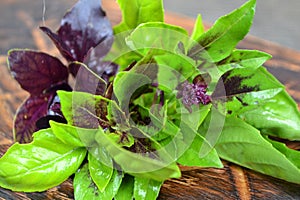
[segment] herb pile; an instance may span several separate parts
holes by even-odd
[[[53,56],[33,50],[13,49],[8,53],[8,64],[12,75],[24,90],[28,91],[30,95],[18,109],[14,122],[14,136],[16,141],[0,160],[0,186],[15,191],[31,192],[47,190],[60,184],[74,174],[74,195],[76,199],[156,199],[164,180],[171,178],[179,178],[181,174],[178,164],[186,166],[214,167],[219,168],[223,167],[220,158],[277,178],[300,184],[300,152],[290,149],[272,138],[280,138],[288,140],[300,140],[300,115],[295,102],[286,92],[283,85],[261,65],[272,56],[256,50],[240,50],[235,48],[238,42],[243,39],[250,29],[255,11],[256,0],[250,0],[238,9],[229,14],[218,19],[208,31],[204,31],[201,16],[197,18],[191,37],[183,28],[164,23],[164,14],[161,0],[118,0],[123,16],[122,23],[112,28],[98,0],[80,0],[77,4],[65,15],[57,32],[52,32],[48,27],[40,27],[54,43],[66,61],[61,61]],[[74,84],[67,83],[71,76],[75,79]]]

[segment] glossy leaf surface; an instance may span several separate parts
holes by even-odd
[[[102,192],[100,192],[90,176],[88,164],[86,164],[75,174],[74,183],[73,182],[74,188],[74,193],[75,199],[80,200],[85,200],[89,199],[90,200],[109,199],[113,199],[113,198],[116,194],[121,184],[123,174],[114,169],[114,171],[109,183],[106,188],[107,189]]]
[[[98,130],[96,129],[88,129],[72,126],[68,124],[64,124],[55,122],[54,121],[50,121],[50,125],[53,132],[56,137],[61,141],[67,145],[71,145],[77,147],[92,147],[95,143],[95,136]]]
[[[56,138],[50,129],[46,129],[35,133],[33,142],[28,144],[23,144],[15,143],[0,160],[0,186],[9,189],[16,191],[33,192],[44,191],[60,184],[70,176],[78,169],[86,155],[86,149],[66,145]]]
[[[113,161],[104,148],[94,148],[89,150],[88,158],[90,175],[100,191],[100,192],[104,192],[109,183],[114,171]]]
[[[242,120],[234,117],[230,117],[232,118],[227,118],[221,135],[216,145],[216,149],[221,158],[235,163],[246,167],[265,174],[299,184],[300,182],[300,171],[298,167],[292,162],[282,153],[275,148],[261,135],[259,131]]]
[[[261,130],[262,133],[269,134],[274,136],[291,140],[300,140],[300,116],[299,112],[298,107],[294,100],[290,97],[286,91],[282,91],[272,98],[262,101],[254,108],[250,110],[245,111],[245,112],[238,115],[248,123],[257,128]]]
[[[88,164],[85,164],[75,173],[74,180],[73,179],[74,195],[75,199],[79,200],[83,200],[87,199],[92,200],[97,200],[99,199],[98,194],[99,192],[96,185],[93,183],[91,178],[89,174]]]
[[[163,183],[163,182],[154,180],[136,177],[135,176],[134,183],[134,196],[135,200],[145,200],[143,199],[151,200],[155,200],[158,196],[160,189],[160,188]]]
[[[114,198],[116,200],[131,200],[133,199],[134,187],[134,177],[130,175],[126,174],[125,174],[120,187],[118,191],[118,192]]]

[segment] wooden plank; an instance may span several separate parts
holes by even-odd
[[[182,177],[179,179],[172,179],[165,182],[161,190],[159,199],[261,199],[300,199],[300,185],[290,183],[257,173],[224,161],[225,168],[221,169],[192,167],[182,167]],[[299,104],[300,100],[300,82],[298,79],[300,72],[300,53],[261,39],[250,36],[239,44],[239,48],[256,49],[262,50],[273,55],[273,59],[266,63],[266,67],[282,81]],[[12,124],[13,116],[17,108],[28,94],[20,89],[17,83],[10,77],[7,69],[5,56],[0,56],[0,157],[12,143]],[[56,55],[57,52],[41,34],[36,29],[37,24],[41,23],[37,17],[33,17],[35,6],[31,8],[32,13],[22,12],[18,10],[13,10],[20,20],[26,21],[25,26],[22,26],[22,30],[31,34],[20,39],[21,44],[26,44],[51,53]],[[73,199],[73,191],[71,179],[59,186],[42,193],[16,193],[4,189],[0,189],[0,199]],[[166,16],[166,22],[182,26],[191,32],[195,20],[174,14],[168,13]],[[121,20],[121,15],[115,2],[110,0],[103,0],[103,5],[112,23],[116,24]],[[27,0],[22,2],[13,0],[5,0],[1,7],[15,5],[22,7],[23,4],[35,4],[35,0]],[[0,49],[6,48],[11,45],[15,45],[14,36],[13,38],[5,43],[0,43]],[[300,149],[299,143],[290,143],[289,145],[296,149]],[[60,6],[67,5],[68,0],[61,0]],[[13,29],[7,29],[5,33],[9,35]]]

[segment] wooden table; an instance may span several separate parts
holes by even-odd
[[[189,168],[191,167],[182,168],[183,174],[180,179],[174,179],[166,181],[162,187],[159,199],[240,199],[300,199],[300,185],[289,183],[251,171],[224,161],[225,168],[221,169],[213,169]],[[42,50],[54,55],[59,54],[56,50],[37,28],[41,21],[41,8],[36,7],[37,2],[34,0],[25,0],[21,1],[11,0],[2,0],[0,4],[1,17],[10,15],[10,21],[0,21],[0,53],[1,51],[0,60],[0,156],[2,156],[12,143],[12,123],[14,114],[17,108],[28,94],[20,89],[19,85],[10,77],[6,64],[6,55],[3,55],[8,49],[13,47],[32,48]],[[287,89],[297,102],[300,103],[300,83],[299,79],[300,73],[300,53],[261,39],[249,36],[239,44],[238,48],[257,49],[273,54],[273,58],[264,65],[282,82],[286,85]],[[42,193],[15,193],[5,189],[0,189],[0,199],[73,199],[73,195],[72,182],[69,180],[59,186]],[[166,16],[166,22],[182,26],[191,31],[195,20],[168,13]],[[112,0],[105,0],[103,5],[112,23],[115,24],[120,21],[121,16],[117,6]],[[58,25],[60,18],[56,18],[56,13],[52,13],[56,9],[52,8],[51,14],[52,18],[48,19],[45,23],[50,26]],[[59,1],[59,8],[68,8],[70,5],[70,1],[64,0]],[[300,149],[299,143],[290,143],[289,145],[296,149]],[[60,9],[57,13],[60,16],[65,12]],[[37,8],[40,12],[35,12]],[[25,10],[21,9],[24,5]],[[4,36],[6,39],[2,40]]]

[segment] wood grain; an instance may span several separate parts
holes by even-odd
[[[224,161],[224,169],[189,167],[181,167],[183,173],[181,179],[172,179],[165,182],[158,199],[184,199],[188,200],[197,199],[241,199],[245,200],[252,199],[300,199],[300,185],[290,183],[257,173],[252,171]],[[272,54],[273,58],[264,65],[282,82],[285,84],[288,90],[298,103],[300,102],[300,82],[298,78],[300,74],[300,53],[282,46],[251,36],[249,36],[239,44],[239,48],[252,49],[258,49]],[[6,64],[6,56],[1,55],[0,58],[0,157],[7,150],[12,143],[12,122],[15,111],[28,94],[20,89],[19,85],[10,77]],[[34,10],[33,6],[29,13],[16,9],[12,11],[19,21],[14,23],[23,23],[22,31],[29,33],[24,38],[17,38],[20,46],[27,45],[49,52],[54,55],[58,54],[56,50],[50,44],[36,29],[37,25],[41,23],[40,18],[35,16]],[[73,190],[71,180],[68,180],[59,186],[42,193],[17,193],[4,189],[0,189],[0,199],[22,200],[33,199],[44,199],[48,200],[53,199],[73,199]],[[121,20],[121,15],[115,2],[111,0],[103,0],[103,5],[113,25],[117,23]],[[174,14],[168,13],[166,16],[166,22],[176,24],[185,27],[190,33],[195,20]],[[16,5],[21,6],[29,3],[34,4],[35,0],[27,0],[23,2],[12,0],[5,0],[1,3],[2,8],[6,6]],[[0,43],[0,49],[4,49],[15,45],[14,36],[4,43]],[[300,144],[292,142],[288,145],[296,149],[300,149]],[[62,7],[71,3],[66,0],[62,0],[59,5]],[[4,32],[9,35],[11,30],[7,28]],[[47,23],[55,24],[53,20]]]

